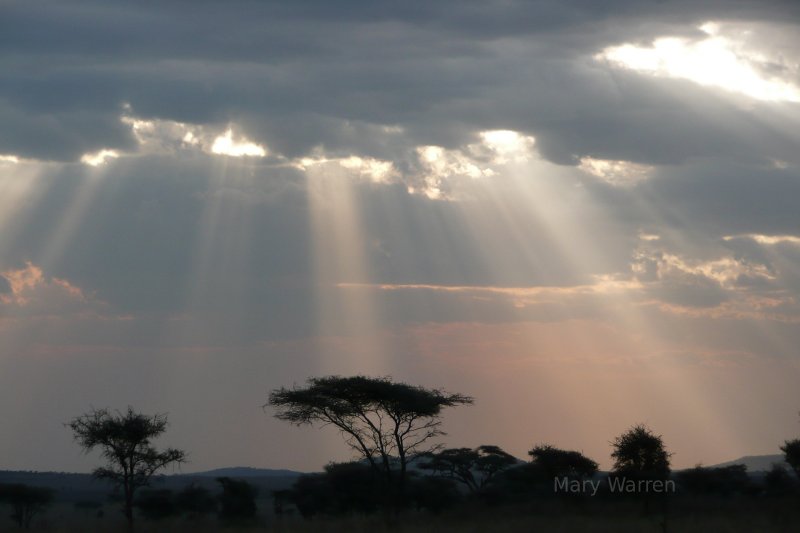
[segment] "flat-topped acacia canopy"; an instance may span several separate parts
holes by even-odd
[[[270,392],[268,404],[275,408],[277,418],[300,425],[317,423],[336,426],[345,436],[347,444],[390,481],[396,477],[399,484],[403,484],[408,463],[425,450],[426,443],[434,437],[442,435],[440,413],[443,408],[473,403],[473,399],[467,396],[393,381],[388,377],[355,376],[351,377],[329,376],[309,379],[305,387],[281,388]],[[399,461],[399,469],[393,466],[395,458]]]

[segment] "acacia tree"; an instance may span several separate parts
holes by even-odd
[[[134,412],[133,407],[128,407],[126,412],[112,412],[107,409],[94,409],[89,413],[76,417],[67,424],[73,431],[75,439],[86,453],[100,447],[102,457],[106,459],[106,466],[97,468],[93,473],[95,477],[109,480],[123,491],[124,514],[130,525],[133,523],[134,496],[137,489],[148,485],[153,474],[171,464],[178,464],[186,461],[186,452],[177,449],[169,448],[163,451],[156,450],[151,444],[152,440],[164,433],[168,424],[166,415],[157,414],[152,416]]]
[[[642,424],[637,424],[611,442],[614,449],[611,455],[614,460],[614,473],[645,479],[663,479],[669,476],[670,470],[670,453],[666,451],[662,436],[654,434],[648,427]]]
[[[451,448],[427,455],[425,460],[419,464],[420,468],[431,471],[437,475],[455,480],[465,485],[472,494],[479,494],[494,480],[499,473],[517,463],[517,459],[497,446],[491,445],[483,445],[474,449],[466,448]]]
[[[276,409],[276,418],[299,425],[332,425],[340,431],[348,445],[391,485],[396,482],[401,494],[404,489],[408,465],[422,452],[432,451],[430,440],[445,433],[440,429],[442,408],[473,403],[472,397],[392,381],[389,377],[355,376],[351,377],[330,376],[308,379],[306,387],[282,388],[270,392],[268,403]],[[400,468],[394,467],[395,457]]]

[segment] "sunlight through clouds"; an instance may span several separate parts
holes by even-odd
[[[628,43],[606,48],[594,57],[625,68],[657,76],[687,79],[704,86],[718,87],[730,92],[738,93],[757,100],[770,101],[800,102],[800,87],[776,76],[767,76],[765,72],[777,58],[768,58],[751,51],[745,35],[740,34],[735,38],[725,36],[722,31],[724,25],[711,22],[699,27],[705,35],[697,40],[677,37],[661,37],[654,40],[651,46],[641,46]]]
[[[512,161],[526,161],[530,156],[535,144],[535,138],[531,136],[527,136],[511,130],[491,130],[478,133],[484,145],[490,149],[493,153],[493,162],[503,164]],[[470,145],[471,151],[477,152],[479,148],[474,145]]]
[[[649,178],[655,168],[651,166],[639,164],[627,161],[594,159],[590,157],[582,158],[578,167],[582,171],[602,180],[611,185],[624,187],[634,185]]]
[[[765,244],[770,245],[786,243],[796,245],[800,245],[800,237],[791,235],[773,235],[751,234],[747,234],[743,235],[723,236],[724,241],[730,241],[741,238],[750,239],[760,244]]]
[[[306,173],[316,167],[323,167],[331,165],[335,165],[350,172],[359,178],[374,183],[390,183],[399,178],[399,174],[392,162],[369,157],[351,155],[347,157],[327,157],[319,150],[315,150],[312,155],[294,160],[290,164]]]
[[[214,128],[208,125],[192,124],[172,120],[158,119],[142,119],[133,115],[131,105],[124,106],[125,113],[120,117],[120,121],[130,127],[132,132],[138,143],[140,151],[147,152],[164,152],[171,153],[178,150],[193,149],[198,149],[209,154],[233,157],[252,157],[263,158],[269,155],[268,149],[264,146],[248,139],[242,135],[234,133],[234,128],[229,125],[222,133],[214,133]]]
[[[498,175],[500,166],[512,163],[524,163],[532,157],[536,139],[511,130],[488,130],[477,133],[481,142],[468,144],[458,149],[447,149],[440,146],[427,145],[415,148],[420,167],[419,185],[412,184],[407,188],[411,194],[420,193],[432,199],[450,199],[451,180],[459,178],[468,178],[473,179],[488,178]]]
[[[225,133],[215,138],[211,148],[212,153],[220,155],[225,155],[233,157],[241,157],[245,156],[254,157],[264,157],[268,154],[265,148],[244,138],[234,139],[232,130],[229,128]]]
[[[120,154],[115,150],[103,149],[95,153],[84,154],[81,158],[81,162],[89,166],[95,167],[100,166],[112,159],[118,158]]]

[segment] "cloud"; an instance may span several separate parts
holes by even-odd
[[[71,314],[80,313],[92,308],[89,298],[84,295],[83,291],[66,280],[57,278],[47,278],[38,266],[28,263],[22,269],[8,270],[0,273],[0,279],[4,280],[8,290],[0,291],[0,302],[3,318],[21,316],[41,318],[48,317],[65,317]]]
[[[0,28],[0,308],[3,386],[36,383],[59,398],[78,388],[75,402],[150,403],[158,411],[175,407],[189,419],[224,396],[224,406],[243,412],[262,403],[263,375],[276,387],[324,369],[338,373],[365,368],[465,390],[491,402],[512,382],[517,398],[532,394],[530,405],[548,405],[565,390],[583,391],[591,370],[604,369],[605,397],[648,384],[638,397],[686,414],[757,382],[762,396],[742,395],[758,413],[780,410],[791,382],[800,313],[800,254],[797,207],[800,190],[796,53],[800,4],[780,1],[457,2],[178,2],[151,4],[81,0],[74,2],[4,2]],[[613,406],[619,418],[638,417],[647,402],[609,401],[589,421]],[[657,396],[655,385],[683,386],[686,394]],[[748,428],[737,442],[768,433]],[[741,409],[722,409],[737,425]],[[708,62],[728,66],[714,73]]]
[[[746,40],[750,32],[740,30],[734,38],[724,36],[725,25],[709,21],[699,27],[705,36],[693,40],[679,37],[662,37],[655,39],[651,47],[643,47],[631,44],[625,44],[606,48],[595,57],[622,67],[654,75],[688,79],[701,85],[717,87],[759,100],[774,101],[800,102],[800,88],[790,80],[797,74],[791,71],[794,67],[779,57],[770,57],[750,51]],[[785,77],[765,74],[768,70],[779,71]]]
[[[749,149],[732,131],[751,131],[760,148],[789,140],[784,133],[745,122],[740,108],[699,90],[694,91],[639,76],[613,72],[591,57],[621,41],[634,43],[664,35],[700,40],[697,26],[719,15],[718,6],[670,2],[669,7],[620,1],[604,7],[543,2],[503,4],[500,10],[493,2],[401,8],[383,2],[335,14],[321,4],[286,7],[270,3],[240,3],[226,11],[207,3],[197,8],[193,24],[183,24],[175,6],[140,6],[121,2],[112,9],[90,1],[71,6],[11,4],[4,8],[4,46],[7,50],[0,110],[8,131],[0,139],[0,152],[29,158],[74,160],[103,149],[125,152],[135,146],[135,135],[117,119],[128,104],[145,120],[200,125],[239,124],[244,145],[264,146],[291,159],[308,155],[314,148],[400,163],[402,153],[427,145],[450,149],[468,144],[477,132],[510,130],[537,138],[547,159],[572,164],[583,158],[641,163],[673,162],[708,154],[755,157],[759,150]],[[761,71],[772,69],[774,76],[787,76],[780,54],[785,47],[775,35],[792,35],[792,27],[775,20],[790,20],[794,7],[776,1],[760,11],[745,5],[727,6],[721,32],[748,23],[759,29],[754,39]],[[48,40],[31,41],[28,27],[47,28]],[[794,159],[792,150],[775,150],[774,157]],[[47,66],[58,57],[68,57],[56,70]],[[35,67],[19,73],[21,63]]]
[[[589,157],[581,159],[579,166],[580,169],[614,186],[626,186],[635,184],[648,178],[653,169],[652,166],[637,164],[625,161],[616,161],[600,160]]]

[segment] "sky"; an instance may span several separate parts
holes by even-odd
[[[187,472],[238,465],[311,471],[353,457],[333,429],[297,428],[276,420],[264,405],[270,390],[327,374],[380,376],[474,396],[475,404],[443,412],[444,444],[457,447],[495,444],[520,457],[541,442],[582,451],[607,469],[612,438],[636,423],[646,423],[665,440],[675,467],[717,463],[746,455],[779,453],[781,443],[800,434],[800,4],[790,1],[589,0],[373,1],[163,1],[0,1],[0,450],[0,469],[90,471],[99,457],[82,453],[64,423],[94,407],[169,414],[170,427],[157,444],[188,450]]]

